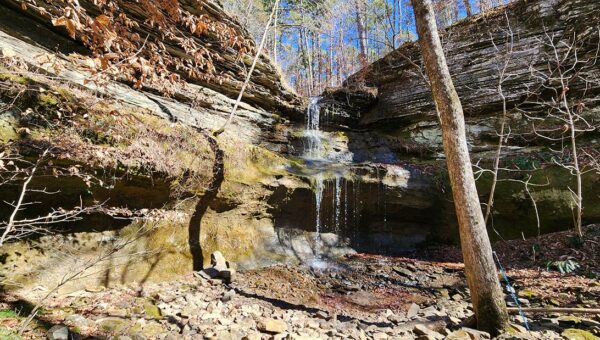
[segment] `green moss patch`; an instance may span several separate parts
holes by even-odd
[[[561,335],[566,338],[570,340],[599,340],[600,338],[591,333],[591,332],[579,329],[575,329],[571,328],[572,329],[566,329]]]

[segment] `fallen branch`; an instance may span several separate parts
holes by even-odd
[[[271,14],[268,21],[265,26],[265,30],[259,46],[250,69],[248,73],[245,81],[241,89],[237,99],[230,113],[229,117],[222,127],[212,133],[215,137],[219,135],[224,132],[227,126],[231,123],[242,100],[243,95],[250,81],[252,75],[265,44],[269,29],[275,12],[279,4],[279,0],[276,0],[273,7]]]

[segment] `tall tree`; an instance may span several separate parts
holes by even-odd
[[[470,0],[463,0],[463,2],[465,9],[467,17],[473,16],[472,15],[472,10],[470,2]]]
[[[431,0],[411,0],[415,12],[416,26],[425,67],[430,84],[433,97],[440,119],[443,137],[443,142],[460,232],[461,244],[466,274],[478,328],[496,334],[508,326],[508,317],[503,294],[498,279],[498,275],[478,196],[466,139],[464,116],[461,103],[452,81],[446,61],[437,29],[436,20]]]
[[[360,61],[363,67],[367,62],[367,50],[368,46],[367,37],[367,32],[365,14],[365,5],[364,0],[354,0],[356,9],[356,21],[358,37],[359,41],[360,53]]]

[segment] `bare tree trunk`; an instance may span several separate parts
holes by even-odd
[[[492,0],[480,0],[479,3],[479,12],[481,13],[486,11],[492,8],[493,7],[491,1]]]
[[[450,76],[438,32],[431,0],[411,0],[415,13],[417,30],[425,67],[431,86],[432,93],[440,118],[443,136],[443,141],[459,227],[466,274],[478,328],[496,334],[508,326],[508,316],[501,287],[498,280],[497,271],[479,200],[466,140],[464,116],[461,103]]]
[[[279,12],[279,8],[278,5],[275,9],[275,15],[273,29],[273,60],[277,65],[278,61],[278,57],[277,53],[278,45],[278,24],[279,26],[278,18]]]
[[[304,1],[302,0],[300,1],[301,9],[301,40],[303,37],[303,46],[305,61],[307,68],[308,77],[307,81],[308,85],[308,95],[311,96],[313,95],[313,87],[312,89],[313,81],[313,76],[312,59],[311,52],[309,44],[309,39],[305,23],[305,18]]]
[[[470,4],[470,0],[463,0],[464,5],[466,12],[467,17],[473,16],[472,15],[472,9]]]
[[[359,45],[360,61],[362,66],[366,66],[367,62],[367,35],[364,14],[364,0],[355,0],[356,14],[356,19],[357,29],[359,40]]]
[[[577,147],[576,136],[576,128],[573,115],[569,106],[566,96],[568,89],[563,80],[562,73],[561,76],[561,81],[563,87],[561,97],[564,109],[567,113],[568,121],[570,131],[571,151],[573,160],[573,169],[575,173],[577,184],[576,192],[572,192],[574,196],[576,203],[575,228],[579,237],[583,237],[582,224],[583,207],[582,190],[582,172],[579,164]]]
[[[344,63],[343,56],[344,55],[343,48],[343,31],[339,29],[338,34],[338,50],[336,55],[337,57],[337,77],[338,85],[342,86],[343,80],[343,61]]]
[[[315,38],[316,42],[316,47],[315,45],[316,50],[315,54],[316,54],[317,71],[316,78],[316,86],[314,86],[318,89],[317,93],[321,94],[322,90],[322,86],[323,82],[322,83],[323,65],[323,59],[321,47],[321,37],[320,33],[317,33]]]
[[[330,32],[329,39],[329,43],[328,64],[328,69],[327,82],[328,86],[334,86],[333,74],[334,60],[334,39],[333,35],[334,33],[333,26]]]

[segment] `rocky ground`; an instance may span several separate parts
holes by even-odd
[[[463,265],[454,258],[460,257],[457,249],[444,248],[427,252],[428,261],[411,257],[386,257],[374,255],[357,254],[336,262],[319,263],[319,267],[281,265],[236,273],[225,268],[219,268],[226,278],[233,273],[233,281],[211,278],[219,275],[219,271],[189,275],[176,281],[147,284],[142,287],[135,284],[110,289],[90,287],[61,296],[53,295],[44,301],[39,314],[23,334],[23,338],[67,339],[67,333],[73,338],[160,339],[453,339],[486,339],[489,335],[472,330],[473,315],[463,274]],[[546,307],[597,308],[600,291],[597,262],[600,227],[588,227],[587,236],[577,250],[571,246],[567,232],[540,237],[537,241],[545,250],[539,250],[534,261],[530,257],[530,241],[513,241],[497,243],[495,247],[517,293],[520,305],[524,307]],[[596,339],[600,332],[600,315],[547,314],[527,314],[527,319],[528,332],[522,316],[512,315],[513,330],[499,337],[505,339]],[[47,294],[43,286],[28,296],[5,295],[0,309],[0,337],[12,338],[31,306],[29,302]],[[575,273],[563,274],[543,264],[557,254],[566,254],[580,266]],[[453,262],[436,261],[442,255]],[[508,293],[509,306],[515,304]]]

